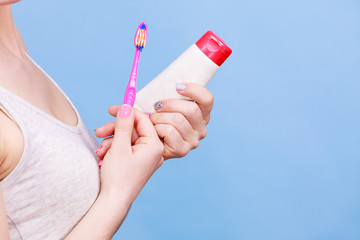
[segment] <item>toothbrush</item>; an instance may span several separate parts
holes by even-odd
[[[147,39],[147,25],[145,21],[142,21],[139,25],[136,32],[134,39],[134,44],[136,48],[135,56],[131,73],[129,81],[126,90],[124,98],[124,104],[127,104],[132,106],[133,107],[135,101],[136,93],[136,87],[137,73],[140,55],[140,54],[142,50],[145,46]],[[99,168],[101,168],[103,161],[104,160],[100,160],[98,164]]]
[[[124,104],[127,104],[132,106],[133,107],[135,101],[136,93],[136,87],[137,73],[140,55],[140,54],[145,46],[147,39],[147,25],[145,21],[142,21],[139,25],[136,32],[134,39],[134,44],[136,48],[135,56],[131,73],[129,81],[126,90],[124,98]]]

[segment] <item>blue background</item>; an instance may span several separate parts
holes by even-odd
[[[196,150],[183,159],[168,160],[152,178],[133,205],[127,218],[113,239],[284,239],[360,239],[360,2],[355,0],[325,0],[271,1],[259,0],[141,1],[28,0],[13,5],[15,21],[23,36],[31,55],[59,84],[73,101],[90,131],[112,119],[107,113],[107,107],[112,104],[121,104],[131,68],[134,52],[133,37],[140,20],[147,20],[149,29],[148,43],[141,57],[138,86],[143,87],[206,31],[211,29],[225,40],[234,52],[208,85],[216,98],[207,137]]]

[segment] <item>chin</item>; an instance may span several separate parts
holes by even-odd
[[[0,0],[0,6],[3,5],[8,5],[16,3],[22,0]]]

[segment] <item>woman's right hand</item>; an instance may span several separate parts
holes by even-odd
[[[124,104],[119,109],[116,120],[114,138],[111,147],[104,157],[101,169],[101,193],[110,194],[119,194],[123,196],[125,194],[129,197],[128,201],[133,201],[137,196],[143,187],[152,175],[162,164],[164,160],[163,155],[164,148],[162,143],[159,138],[153,125],[146,115],[138,111],[131,108],[131,106]],[[134,143],[130,142],[134,128],[139,136]]]

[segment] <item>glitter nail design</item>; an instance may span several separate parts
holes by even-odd
[[[154,109],[156,110],[160,109],[163,105],[163,102],[159,102],[161,101],[157,102],[154,104]]]
[[[150,118],[151,118],[153,114],[151,113],[144,113]]]

